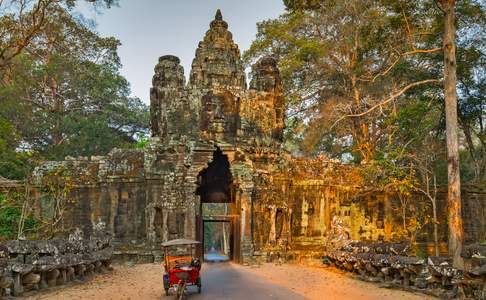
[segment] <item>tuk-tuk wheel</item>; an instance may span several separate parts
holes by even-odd
[[[196,284],[197,284],[198,289],[198,293],[200,294],[202,289],[201,279],[200,276],[197,280]]]
[[[165,289],[165,295],[168,296],[169,296],[169,289]]]

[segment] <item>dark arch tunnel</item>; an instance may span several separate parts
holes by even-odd
[[[200,217],[198,221],[198,240],[202,242],[199,252],[200,257],[205,257],[205,251],[208,248],[205,245],[205,231],[208,230],[208,226],[213,228],[225,226],[228,231],[228,235],[229,251],[228,255],[231,260],[238,259],[235,255],[239,253],[236,237],[237,227],[235,227],[237,221],[236,217],[231,215],[232,210],[231,208],[235,202],[234,199],[234,192],[233,179],[230,168],[230,164],[227,156],[218,147],[213,153],[213,158],[206,168],[199,173],[197,178],[198,182],[198,187],[195,193],[200,196]],[[223,211],[217,208],[213,215],[204,215],[207,211],[207,207],[213,207],[215,203],[219,207],[225,204],[229,206]]]
[[[230,169],[230,164],[227,156],[223,154],[221,150],[218,148],[213,154],[213,160],[209,163],[207,168],[200,172],[198,176],[198,187],[195,193],[201,197],[201,203],[229,203],[233,202],[232,195],[232,177]]]

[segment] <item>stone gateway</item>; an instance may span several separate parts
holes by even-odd
[[[70,192],[70,200],[62,224],[68,231],[78,227],[88,236],[92,233],[94,225],[102,221],[113,235],[117,254],[122,258],[152,261],[160,254],[160,243],[175,238],[204,239],[204,222],[229,222],[232,259],[237,262],[246,263],[262,255],[292,258],[320,258],[324,252],[327,234],[337,217],[343,226],[345,234],[349,239],[392,241],[401,239],[402,220],[397,209],[399,202],[396,197],[377,191],[370,191],[365,186],[359,166],[344,165],[321,157],[309,159],[293,157],[282,148],[285,111],[282,83],[276,61],[270,57],[264,57],[252,66],[248,85],[238,47],[234,42],[219,9],[203,39],[197,47],[189,77],[189,83],[185,82],[184,70],[176,56],[168,55],[160,57],[155,69],[150,94],[152,137],[144,149],[115,149],[103,157],[90,157],[68,158],[64,161],[46,163],[35,171],[35,183],[39,186],[50,171],[60,168],[70,174],[74,188]],[[475,207],[465,212],[470,215],[465,221],[468,242],[486,240],[486,224],[482,222],[468,230],[468,220],[486,220],[486,189],[480,189],[465,207]],[[426,251],[430,250],[431,224],[425,224],[416,235],[416,240],[424,245]],[[407,212],[410,218],[429,208],[428,202],[418,196]],[[204,214],[204,204],[225,203],[227,208],[224,214],[209,216]],[[47,209],[40,188],[34,210],[38,216],[45,215]],[[440,241],[446,241],[447,225],[440,223]],[[443,195],[439,198],[439,216],[445,214]]]

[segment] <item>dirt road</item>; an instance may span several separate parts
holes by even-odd
[[[203,291],[200,295],[196,293],[196,289],[190,289],[190,295],[188,299],[200,300],[227,299],[244,300],[276,299],[287,300],[291,299],[368,300],[402,300],[434,299],[424,296],[395,290],[383,289],[373,284],[359,281],[348,277],[347,275],[324,269],[291,265],[276,266],[272,264],[266,264],[257,268],[251,267],[245,267],[229,263],[203,264]],[[129,267],[125,266],[116,267],[113,273],[98,276],[87,283],[47,292],[27,299],[39,299],[66,300],[70,299],[95,300],[161,300],[174,298],[163,296],[164,292],[162,284],[162,267],[157,264],[146,264]]]

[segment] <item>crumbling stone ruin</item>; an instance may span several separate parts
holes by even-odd
[[[405,243],[399,244],[376,242],[358,242],[354,241],[343,247],[326,252],[325,262],[342,270],[356,274],[363,280],[382,283],[389,287],[399,287],[431,294],[441,299],[454,299],[458,297],[470,299],[486,299],[486,285],[485,281],[486,273],[486,246],[472,245],[466,247],[463,257],[468,265],[463,272],[452,267],[452,261],[447,257],[434,257],[422,258],[408,255],[409,245]]]
[[[159,57],[150,91],[152,139],[144,149],[115,149],[106,156],[69,158],[60,162],[49,162],[35,170],[35,183],[38,187],[50,170],[61,168],[70,174],[75,188],[70,192],[71,200],[63,222],[66,228],[81,228],[87,238],[92,234],[94,223],[104,222],[113,235],[116,257],[141,261],[152,261],[160,256],[160,243],[175,238],[188,238],[204,241],[204,222],[229,222],[231,230],[231,259],[241,263],[270,259],[274,256],[291,260],[321,259],[333,224],[338,220],[347,228],[343,235],[348,235],[350,240],[396,242],[404,239],[400,203],[396,196],[367,186],[363,179],[361,166],[346,165],[322,157],[310,158],[294,157],[282,148],[285,111],[283,89],[276,61],[270,57],[262,58],[252,66],[248,85],[239,51],[219,10],[203,39],[198,45],[187,84],[179,58],[171,55]],[[463,193],[466,239],[468,244],[486,241],[486,187],[465,187]],[[423,196],[415,195],[406,210],[408,221],[417,218],[413,252],[432,253],[432,226],[430,220],[420,219],[431,207]],[[203,215],[203,207],[209,203],[225,203],[229,206],[226,215]],[[439,226],[439,237],[442,252],[446,253],[447,225],[442,221]],[[438,194],[438,215],[445,219],[445,191]],[[34,209],[42,217],[46,209],[39,189]]]
[[[103,273],[111,270],[111,262],[113,251],[110,240],[110,236],[97,234],[87,240],[83,238],[81,232],[74,233],[67,239],[39,240],[32,241],[22,240],[7,241],[0,244],[0,297],[12,295],[17,296],[29,291],[35,291],[55,286],[63,285],[72,281],[82,281],[97,273]]]
[[[348,234],[349,230],[337,217],[333,219],[328,236],[327,234],[323,263],[354,274],[364,281],[378,282],[387,287],[397,287],[431,294],[441,299],[454,299],[458,297],[470,299],[486,299],[486,247],[476,243],[465,247],[462,255],[466,265],[465,270],[458,270],[452,267],[452,261],[449,257],[439,256],[416,256],[409,242],[358,241],[350,239]]]

